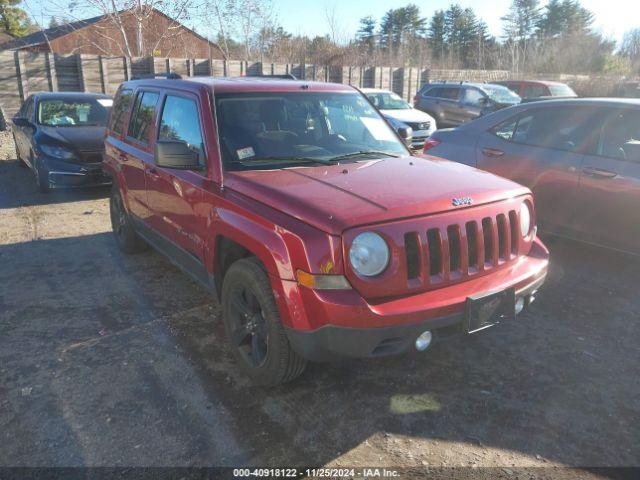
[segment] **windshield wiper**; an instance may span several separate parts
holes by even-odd
[[[366,155],[382,155],[395,158],[399,158],[399,155],[384,151],[372,150],[363,150],[359,151],[333,157],[329,161],[333,162],[354,157]]]
[[[239,162],[242,163],[249,163],[267,161],[272,161],[308,163],[317,163],[325,165],[332,165],[332,160],[328,160],[319,158],[307,157],[293,157],[270,156],[264,157],[259,157],[248,159],[244,159]]]

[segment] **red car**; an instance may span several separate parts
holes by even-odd
[[[532,80],[510,80],[508,81],[497,81],[493,83],[505,86],[521,97],[523,102],[547,99],[570,98],[576,98],[579,96],[567,85],[559,82]]]
[[[346,85],[300,81],[247,78],[231,79],[192,78],[139,80],[123,83],[117,94],[107,132],[104,168],[114,179],[110,205],[115,241],[126,254],[140,251],[150,244],[221,300],[229,340],[239,363],[256,383],[274,385],[297,377],[309,360],[328,360],[344,357],[374,357],[427,348],[436,333],[460,332],[473,333],[512,317],[528,305],[546,277],[549,253],[537,237],[531,191],[508,180],[454,163],[413,155],[363,94]]]

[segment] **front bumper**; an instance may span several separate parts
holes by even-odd
[[[290,344],[294,350],[308,360],[320,362],[346,358],[365,358],[378,357],[406,353],[414,348],[415,341],[419,335],[428,330],[434,334],[436,341],[446,336],[464,333],[465,312],[431,319],[406,325],[378,328],[353,328],[328,325],[313,331],[303,331],[291,329],[286,330]],[[516,291],[516,296],[525,298],[528,305],[531,294],[537,291],[544,283],[546,276],[543,276]]]
[[[547,273],[549,252],[539,240],[534,240],[530,254],[522,257],[510,267],[487,275],[460,283],[408,297],[375,304],[367,303],[355,290],[331,291],[315,291],[288,281],[284,291],[276,296],[290,342],[293,348],[305,358],[318,361],[347,357],[369,357],[402,353],[410,349],[418,335],[427,330],[434,331],[445,330],[461,331],[465,315],[467,298],[484,293],[513,288],[518,296],[528,296],[543,284]]]
[[[411,142],[411,149],[423,149],[425,142],[430,135],[436,130],[434,129],[430,130],[423,130],[413,131],[413,134]]]
[[[104,173],[101,163],[81,163],[65,161],[42,155],[40,156],[40,164],[48,178],[50,188],[66,188],[110,185],[112,181],[110,177]]]

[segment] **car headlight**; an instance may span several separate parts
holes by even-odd
[[[39,147],[42,152],[43,153],[52,157],[62,159],[71,159],[75,157],[73,152],[63,147],[55,145],[45,144],[41,144]]]
[[[380,274],[386,267],[389,261],[390,253],[389,248],[386,242],[379,234],[372,232],[364,232],[356,236],[352,243],[349,253],[350,263],[355,272],[364,276],[374,276]]]
[[[523,237],[527,237],[531,231],[531,211],[528,202],[522,202],[520,209],[520,230]]]

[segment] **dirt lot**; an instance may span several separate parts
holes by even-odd
[[[106,189],[38,194],[29,171],[19,167],[9,136],[3,134],[0,155],[0,466],[94,466],[309,465],[402,467],[414,473],[441,466],[498,467],[486,475],[516,478],[521,467],[640,465],[640,341],[640,261],[635,258],[559,240],[550,241],[553,266],[547,285],[530,311],[515,323],[497,327],[472,338],[456,338],[420,356],[311,366],[297,382],[274,389],[252,388],[235,370],[226,347],[219,309],[208,296],[158,254],[152,252],[128,257],[118,251],[110,234]],[[525,478],[561,475],[556,469],[531,469]],[[564,472],[569,476],[596,477],[596,472]]]

